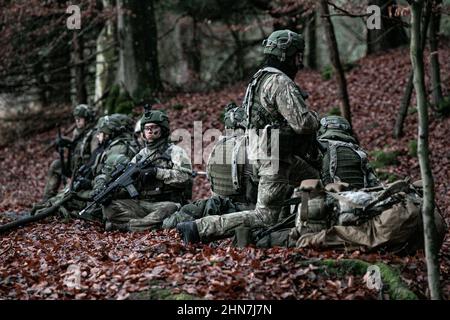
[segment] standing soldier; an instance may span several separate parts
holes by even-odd
[[[254,165],[259,178],[257,201],[255,210],[238,212],[220,216],[210,216],[191,222],[178,223],[177,228],[185,243],[211,240],[231,236],[237,227],[261,227],[274,225],[279,220],[283,202],[293,189],[304,179],[319,178],[318,170],[309,164],[318,153],[313,142],[319,125],[318,117],[315,112],[309,110],[304,100],[306,96],[294,82],[297,71],[303,67],[304,40],[300,35],[289,30],[280,30],[274,32],[263,42],[264,52],[267,56],[266,66],[254,75],[249,85],[243,102],[247,115],[247,133],[249,137],[249,158],[255,161]],[[266,145],[275,138],[275,144],[267,148],[266,152],[261,152],[261,145]]]
[[[72,139],[60,138],[57,139],[58,148],[69,148],[69,157],[64,165],[64,171],[62,167],[61,159],[54,160],[50,166],[47,180],[44,192],[43,200],[45,201],[54,196],[57,192],[61,183],[63,172],[70,176],[75,171],[89,160],[91,153],[97,148],[97,141],[94,137],[95,132],[94,127],[95,114],[92,108],[84,104],[77,105],[73,112],[75,119],[76,127],[73,133]]]
[[[136,178],[136,186],[139,193],[139,199],[123,199],[113,200],[110,204],[105,206],[103,210],[106,221],[106,230],[136,231],[142,231],[160,227],[164,219],[172,214],[191,197],[192,185],[192,167],[190,159],[183,149],[169,142],[169,120],[166,114],[158,110],[152,110],[145,113],[140,122],[141,129],[145,142],[145,147],[131,160],[132,164],[148,158],[153,164],[142,170]]]

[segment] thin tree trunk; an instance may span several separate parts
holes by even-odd
[[[143,1],[137,0],[117,0],[118,9],[118,21],[117,29],[119,37],[119,65],[117,78],[117,82],[124,85],[126,90],[133,96],[140,92],[150,89],[153,93],[162,89],[162,84],[160,78],[157,51],[157,30],[155,18],[154,0]]]
[[[72,40],[73,47],[73,54],[75,66],[75,77],[76,97],[77,103],[81,104],[82,103],[87,103],[87,93],[85,79],[85,75],[84,64],[80,63],[83,59],[83,49],[84,51],[83,41],[82,37],[77,34],[77,32],[73,32],[73,42]]]
[[[317,69],[316,44],[316,12],[314,11],[311,15],[310,20],[307,27],[307,35],[308,49],[306,57],[306,65],[311,69]]]
[[[339,88],[339,92],[342,103],[340,108],[341,114],[344,117],[351,123],[351,114],[350,107],[349,98],[347,90],[347,85],[345,76],[340,59],[336,38],[334,28],[330,16],[328,5],[326,0],[320,0],[322,15],[323,15],[326,34],[328,46],[330,53],[330,58],[336,75]]]
[[[116,28],[116,24],[112,20],[108,19],[96,40],[96,48],[97,52],[96,57],[95,86],[95,101],[99,101],[104,94],[110,89],[114,83],[117,70],[115,60],[117,57],[116,46],[111,44],[115,42]],[[106,10],[111,10],[114,4],[114,0],[102,0],[103,6]]]
[[[438,12],[436,7],[442,3],[442,0],[433,1],[434,5],[433,12],[431,13],[430,24],[429,36],[430,52],[431,74],[432,93],[433,101],[433,106],[438,106],[443,102],[443,98],[440,75],[440,68],[438,54],[438,40],[437,35],[439,31],[440,19],[440,13]]]
[[[398,139],[403,135],[403,130],[404,122],[406,118],[414,86],[413,85],[413,69],[411,68],[403,97],[402,98],[401,103],[394,127],[394,131],[393,136]],[[425,47],[426,43],[426,37],[428,26],[430,20],[431,6],[427,6],[425,11],[424,18],[421,30],[421,38],[420,42],[421,50],[423,51]]]
[[[425,249],[428,278],[428,283],[432,300],[441,299],[440,281],[439,280],[440,275],[438,253],[437,238],[436,240],[437,231],[434,219],[434,190],[433,179],[429,157],[428,136],[429,136],[428,125],[429,125],[424,76],[423,49],[420,39],[421,34],[420,29],[423,1],[410,1],[411,7],[411,39],[410,52],[412,64],[414,72],[414,87],[416,92],[419,123],[418,132],[418,154],[421,173],[421,178],[423,182],[423,202],[422,213],[424,228]]]

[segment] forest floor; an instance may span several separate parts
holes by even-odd
[[[0,299],[94,299],[159,298],[148,291],[163,288],[168,298],[250,299],[378,299],[378,294],[366,286],[361,272],[329,272],[315,265],[302,263],[311,259],[360,259],[370,263],[383,262],[398,271],[403,282],[420,298],[428,298],[425,258],[422,251],[413,256],[399,257],[391,254],[354,252],[322,251],[278,248],[258,249],[251,247],[241,249],[232,247],[230,240],[218,241],[208,245],[183,246],[175,230],[127,234],[116,232],[104,232],[101,225],[82,221],[64,222],[56,218],[50,218],[0,236]],[[397,159],[379,169],[385,179],[410,177],[414,180],[420,177],[418,160],[412,148],[417,135],[417,111],[414,97],[405,124],[405,135],[399,140],[392,138],[393,124],[400,104],[410,67],[408,47],[361,59],[347,74],[354,129],[363,147],[370,152],[373,161],[377,151],[395,155]],[[48,167],[57,154],[43,151],[56,135],[56,129],[32,136],[18,138],[14,143],[0,149],[0,223],[8,222],[13,212],[20,214],[28,210],[33,203],[41,199]],[[192,131],[194,121],[202,121],[203,131],[209,128],[224,129],[220,119],[224,106],[231,100],[241,103],[247,83],[242,82],[217,91],[202,93],[182,93],[166,99],[157,107],[169,110],[172,129],[183,128]],[[435,182],[437,204],[441,208],[446,221],[450,224],[450,146],[450,118],[439,117],[430,109],[430,140],[431,160]],[[307,102],[311,108],[325,114],[339,104],[335,81],[322,79],[320,72],[305,71],[298,74],[297,83],[311,95]],[[445,300],[450,298],[450,238],[448,234],[440,252],[442,286]],[[439,52],[444,93],[448,96],[450,85],[450,48],[447,43]],[[196,177],[194,188],[194,200],[209,196],[209,186],[204,177]],[[80,283],[71,281],[77,272],[80,276]]]

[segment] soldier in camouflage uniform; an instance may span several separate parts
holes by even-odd
[[[142,170],[136,178],[136,187],[139,192],[139,199],[116,199],[104,207],[103,212],[106,223],[105,230],[136,231],[142,231],[161,227],[163,220],[178,210],[185,201],[191,197],[192,183],[192,167],[190,159],[183,149],[169,142],[169,120],[166,114],[158,110],[153,110],[145,113],[140,122],[141,127],[146,145],[130,162],[135,163],[150,158],[152,165]]]
[[[97,146],[97,141],[94,137],[95,133],[94,126],[95,117],[92,108],[84,104],[77,105],[73,112],[75,118],[76,126],[71,139],[62,138],[57,140],[58,145],[69,149],[69,153],[71,156],[65,166],[68,173],[71,174],[88,161],[90,156]],[[57,159],[52,162],[49,169],[47,181],[44,191],[43,201],[47,200],[56,194],[61,183],[62,177],[62,171],[61,160]]]
[[[318,178],[318,170],[308,163],[317,155],[317,150],[312,149],[319,123],[317,114],[309,110],[305,102],[305,95],[294,82],[295,75],[302,66],[302,59],[304,48],[304,40],[300,35],[289,30],[274,31],[263,43],[265,47],[264,52],[267,56],[266,66],[255,74],[247,89],[246,95],[243,102],[247,115],[247,132],[249,136],[249,158],[254,161],[254,165],[259,178],[257,202],[255,210],[238,212],[220,216],[210,216],[191,222],[184,222],[177,225],[177,229],[180,233],[185,243],[211,240],[231,236],[236,228],[241,226],[248,227],[269,226],[275,224],[279,219],[283,201],[303,179]],[[275,145],[267,145],[273,134],[275,138]],[[261,150],[261,146],[267,146],[266,150]],[[276,133],[280,133],[277,142]]]
[[[88,162],[84,163],[87,167],[83,177],[79,176],[77,171],[73,182],[66,189],[49,199],[42,205],[35,206],[37,214],[43,208],[53,205],[70,193],[75,196],[58,209],[64,217],[70,216],[79,218],[78,214],[86,205],[87,201],[92,195],[94,191],[104,185],[108,181],[104,178],[110,173],[111,168],[117,160],[117,156],[122,156],[121,161],[126,162],[130,161],[139,150],[133,138],[133,124],[130,118],[121,114],[113,114],[113,115],[101,117],[98,121],[96,127],[98,146],[93,152]],[[97,219],[101,219],[101,214],[99,216],[92,211],[80,217],[88,220]]]

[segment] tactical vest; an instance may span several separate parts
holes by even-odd
[[[250,129],[264,129],[268,125],[279,128],[288,126],[287,122],[279,112],[271,112],[262,106],[258,93],[260,89],[260,85],[267,76],[274,73],[279,74],[285,74],[277,69],[269,67],[261,69],[253,76],[252,80],[248,86],[244,99],[243,104],[246,110],[248,127]]]
[[[124,145],[125,147],[125,153],[121,153],[131,159],[137,154],[139,150],[134,140],[130,135],[126,134],[122,134],[122,135],[115,137],[110,143],[106,145],[103,152],[97,156],[97,158],[94,163],[93,168],[93,174],[96,175],[101,174],[103,166],[106,161],[108,156],[111,152],[112,148],[117,146]]]
[[[71,155],[71,164],[70,169],[71,167],[72,172],[77,170],[81,165],[85,164],[89,161],[91,154],[91,142],[95,132],[95,130],[92,126],[92,128],[87,128],[76,137],[73,142],[73,146],[70,151]]]
[[[319,141],[326,150],[323,157],[322,178],[324,185],[336,182],[344,182],[349,183],[351,188],[361,189],[368,186],[367,175],[368,177],[367,166],[367,154],[358,146],[352,143],[334,140],[320,139]]]
[[[212,191],[216,194],[221,196],[230,198],[236,201],[245,202],[256,203],[257,185],[256,176],[253,172],[253,167],[248,161],[246,150],[246,135],[234,135],[227,136],[219,140],[215,145],[209,157],[207,164],[207,172]]]
[[[139,199],[153,202],[166,201],[170,201],[183,204],[192,198],[192,181],[181,186],[177,186],[165,184],[162,180],[156,179],[145,185],[138,185],[139,195]],[[173,163],[170,156],[173,145],[167,144],[158,149],[152,157],[155,160],[151,163],[159,168],[172,169],[174,164]],[[140,162],[140,159],[136,160]]]
[[[261,85],[270,74],[278,74],[287,76],[277,68],[267,67],[258,71],[253,77],[247,88],[243,103],[246,111],[247,121],[247,129],[256,129],[260,131],[263,129],[268,130],[268,138],[270,142],[271,129],[279,129],[279,151],[281,158],[290,154],[295,154],[304,157],[311,153],[311,142],[315,135],[300,135],[295,133],[286,120],[277,110],[272,111],[264,108],[260,100],[260,95]],[[302,92],[299,87],[292,81],[301,94]]]

